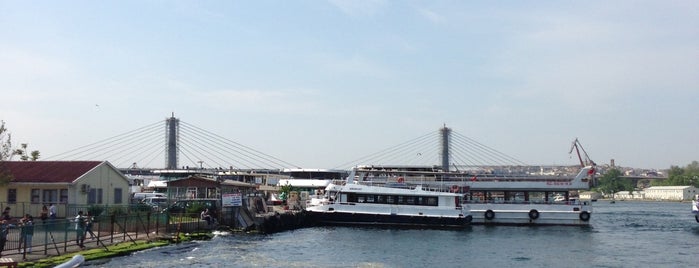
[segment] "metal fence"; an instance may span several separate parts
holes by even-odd
[[[129,206],[117,207],[91,207],[68,207],[68,211],[90,211],[94,220],[90,230],[85,232],[84,245],[88,248],[106,248],[107,245],[124,242],[134,242],[138,240],[151,239],[166,234],[171,230],[175,229],[168,214],[134,208]],[[30,243],[23,243],[22,226],[18,218],[12,219],[9,226],[7,239],[2,252],[2,256],[21,254],[24,260],[28,257],[24,254],[60,255],[74,250],[77,245],[78,229],[74,217],[42,220],[36,216],[33,221],[33,235],[25,238]],[[189,221],[183,221],[186,225]]]

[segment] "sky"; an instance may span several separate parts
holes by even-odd
[[[446,126],[465,136],[531,165],[573,165],[578,159],[568,155],[572,139],[578,138],[594,161],[628,167],[665,169],[671,166],[684,166],[699,159],[699,1],[346,1],[0,1],[0,118],[11,132],[13,144],[26,143],[47,158],[172,116],[283,160],[308,168],[327,168],[379,151]]]

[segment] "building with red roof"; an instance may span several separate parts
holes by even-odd
[[[58,209],[57,217],[71,216],[76,212],[67,210],[71,207],[79,207],[91,205],[128,205],[129,187],[129,180],[115,167],[106,161],[5,161],[0,163],[0,172],[10,175],[10,181],[5,185],[0,186],[0,207],[11,207],[11,216],[18,217],[27,213],[39,217],[43,205],[55,204]]]

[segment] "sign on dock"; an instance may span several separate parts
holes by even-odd
[[[222,206],[225,207],[238,207],[242,206],[242,194],[240,193],[232,193],[230,194],[223,194],[222,197]]]

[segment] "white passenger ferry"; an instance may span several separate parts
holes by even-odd
[[[589,189],[589,183],[595,167],[589,166],[581,169],[574,178],[507,178],[489,177],[477,178],[464,184],[469,190],[466,201],[471,206],[475,224],[533,225],[589,225],[592,209],[591,202],[570,197],[570,190],[582,190]]]
[[[468,206],[463,203],[464,195],[460,193],[446,192],[427,188],[420,185],[408,185],[399,180],[391,184],[375,185],[371,182],[359,181],[363,175],[357,176],[356,169],[351,172],[345,181],[334,181],[326,187],[323,195],[314,197],[306,204],[306,211],[310,212],[319,223],[337,225],[370,225],[400,227],[453,228],[461,228],[467,226],[472,220]]]
[[[588,166],[581,168],[575,177],[527,176],[502,176],[490,174],[475,174],[468,172],[444,172],[439,167],[393,166],[360,166],[357,172],[367,174],[363,179],[376,184],[384,183],[389,185],[395,181],[403,181],[409,184],[418,184],[424,187],[440,188],[464,195],[462,206],[469,207],[473,220],[470,224],[525,225],[589,225],[592,210],[591,201],[581,201],[570,195],[571,190],[584,190],[589,189],[590,182],[595,172],[594,166]]]

